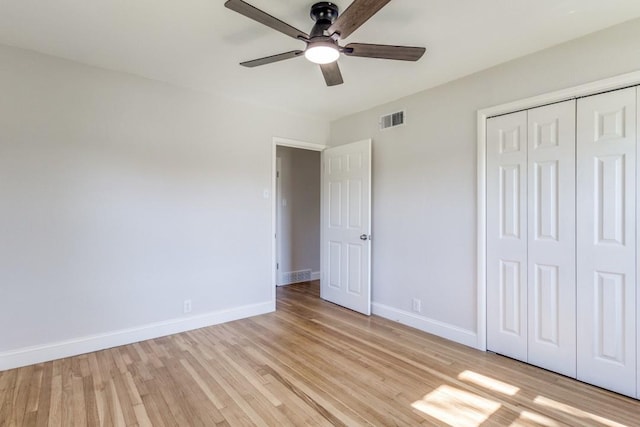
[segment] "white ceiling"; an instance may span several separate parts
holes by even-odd
[[[427,54],[417,63],[348,57],[339,60],[345,84],[326,88],[319,68],[302,57],[251,69],[239,66],[239,62],[301,48],[305,45],[225,8],[223,0],[0,0],[0,43],[29,49],[109,69],[127,72],[189,88],[220,94],[254,103],[329,119],[335,119],[472,73],[506,61],[640,16],[640,0],[394,0],[341,44],[356,42],[427,46]],[[313,22],[309,17],[309,7],[315,0],[247,0],[253,5],[306,32],[310,31]],[[335,0],[342,11],[352,0]]]

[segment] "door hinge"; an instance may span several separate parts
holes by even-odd
[[[279,269],[279,263],[276,263],[276,268]]]

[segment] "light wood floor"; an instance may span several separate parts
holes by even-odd
[[[386,426],[442,425],[465,426],[514,425],[578,426],[595,425],[640,425],[640,402],[499,356],[481,352],[434,337],[375,316],[368,318],[319,300],[317,282],[278,289],[278,311],[274,313],[135,344],[0,373],[0,425],[59,425],[63,426],[110,425],[260,425],[273,426],[296,425],[365,425]]]

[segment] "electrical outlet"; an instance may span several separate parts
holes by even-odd
[[[190,313],[192,309],[192,304],[191,300],[184,300],[183,307],[183,311],[186,315],[186,313]]]
[[[421,311],[421,300],[416,298],[413,298],[412,303],[412,310],[415,312],[420,313]]]

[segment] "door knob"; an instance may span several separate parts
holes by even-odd
[[[360,234],[360,239],[364,241],[366,241],[368,239],[368,235],[366,234],[362,234],[361,236]]]

